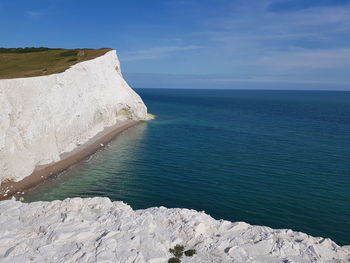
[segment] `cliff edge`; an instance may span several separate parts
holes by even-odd
[[[348,262],[350,258],[350,247],[340,247],[329,239],[313,237],[306,234],[285,229],[275,230],[268,227],[254,226],[241,222],[231,222],[223,220],[216,220],[203,212],[185,209],[150,208],[145,210],[134,210],[122,202],[112,202],[107,198],[98,198],[89,199],[75,198],[62,201],[25,203],[9,200],[0,202],[0,262],[135,262],[142,262],[163,263],[175,256],[168,250],[177,245],[184,246],[185,250],[194,249],[196,253],[191,257],[183,255],[181,259],[181,263],[192,262],[279,262],[283,263],[290,262]]]
[[[128,85],[121,74],[120,65],[114,49],[99,57],[76,64],[61,73],[43,76],[0,80],[0,183],[6,181],[18,181],[31,174],[37,166],[59,161],[62,153],[69,152],[87,141],[105,128],[126,120],[142,120],[147,119],[147,109],[142,100]]]

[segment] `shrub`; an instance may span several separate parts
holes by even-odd
[[[196,250],[194,249],[190,249],[186,251],[185,250],[184,254],[189,257],[194,256],[192,255],[196,254]]]
[[[71,56],[75,56],[79,53],[78,52],[77,50],[67,50],[69,51],[65,51],[61,53],[60,52],[60,56],[66,57]]]
[[[182,261],[178,258],[174,257],[172,259],[171,257],[168,261],[168,263],[179,263]]]
[[[0,53],[24,53],[37,52],[46,51],[50,50],[50,48],[44,47],[26,47],[24,48],[0,48]]]
[[[173,248],[175,249],[171,249],[170,247],[169,252],[172,253],[175,257],[179,258],[182,257],[184,250],[184,246],[178,245],[177,245]]]

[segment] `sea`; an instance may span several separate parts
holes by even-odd
[[[85,161],[73,167],[57,177],[47,181],[25,194],[25,201],[53,200],[71,197],[83,197],[106,196],[115,201],[122,201],[137,209],[159,206],[171,208],[187,208],[205,212],[217,219],[246,222],[255,225],[262,225],[278,229],[285,228],[331,239],[340,245],[350,245],[350,92],[336,91],[294,91],[248,90],[137,89],[149,111],[157,116],[155,120],[142,123],[122,133],[106,147]]]

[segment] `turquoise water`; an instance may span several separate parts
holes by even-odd
[[[39,186],[26,196],[28,201],[60,199],[77,196],[107,196],[114,200],[121,200],[138,209],[154,206],[183,207],[204,210],[216,218],[222,218],[232,221],[240,221],[277,228],[289,228],[317,236],[329,237],[339,244],[350,244],[350,92],[286,91],[181,90],[138,89],[151,112],[157,115],[157,120],[141,124],[123,133],[106,148],[92,157],[89,161],[76,166],[64,174]]]

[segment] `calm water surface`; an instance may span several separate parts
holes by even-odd
[[[137,89],[151,112],[157,115],[157,120],[141,124],[123,133],[106,148],[85,162],[76,166],[64,174],[37,187],[24,198],[29,201],[62,199],[69,197],[107,196],[114,200],[122,200],[136,209],[154,206],[183,207],[204,210],[216,218],[222,218],[233,221],[240,221],[277,228],[289,228],[317,236],[329,237],[341,245],[350,244],[350,92],[288,91],[179,90]]]

